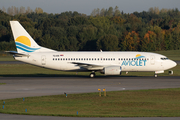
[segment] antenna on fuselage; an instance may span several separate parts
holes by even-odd
[[[100,51],[101,52],[102,52],[101,48]]]

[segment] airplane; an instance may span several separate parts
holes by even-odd
[[[74,71],[79,72],[77,71],[91,72],[89,76],[92,78],[95,77],[95,72],[99,72],[105,75],[121,75],[122,72],[144,71],[149,72],[155,72],[154,76],[157,77],[157,74],[162,73],[164,73],[164,71],[174,67],[178,64],[175,62],[169,59],[165,56],[160,54],[148,52],[137,52],[129,51],[120,52],[122,51],[113,52],[111,51],[105,52],[101,50],[100,51],[90,52],[82,51],[84,52],[76,51],[73,52],[69,51],[58,51],[43,47],[38,45],[35,41],[28,33],[18,21],[10,21],[10,23],[17,50],[18,51],[6,51],[12,54],[15,59],[23,62],[38,66],[55,70],[66,71]]]

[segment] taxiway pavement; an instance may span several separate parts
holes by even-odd
[[[1,100],[6,99],[17,98],[34,96],[53,95],[63,94],[65,92],[68,94],[75,93],[94,92],[98,92],[98,89],[101,89],[106,88],[107,91],[129,90],[149,89],[168,88],[176,88],[180,87],[180,77],[170,76],[161,77],[161,76],[157,78],[151,77],[119,77],[121,76],[115,77],[117,76],[113,77],[104,76],[104,77],[91,78],[85,77],[0,77],[0,83],[6,83],[6,85],[1,85],[0,88],[0,98]]]

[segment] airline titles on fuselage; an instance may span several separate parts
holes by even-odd
[[[124,60],[121,65],[121,66],[125,65],[123,66],[146,66],[146,64],[147,60],[127,60],[129,61]]]
[[[137,57],[136,55],[136,58],[129,59],[127,58],[121,58],[120,60],[120,58],[117,60],[122,61],[121,66],[146,66],[146,62],[150,59],[147,59],[143,56],[138,55],[140,56]],[[63,61],[61,60],[65,61],[63,60],[74,61],[88,61],[86,60],[90,61],[94,60],[97,61],[95,60],[100,61],[110,61],[115,60],[115,58],[111,59],[113,58],[101,58],[103,57],[99,58],[60,58],[62,59],[56,57],[61,57],[65,55],[62,54],[60,55],[53,55],[53,60],[57,60],[60,61],[58,60]]]

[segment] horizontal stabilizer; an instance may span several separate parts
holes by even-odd
[[[29,56],[29,54],[25,54],[19,53],[16,51],[6,51],[4,52],[8,53],[18,56]]]

